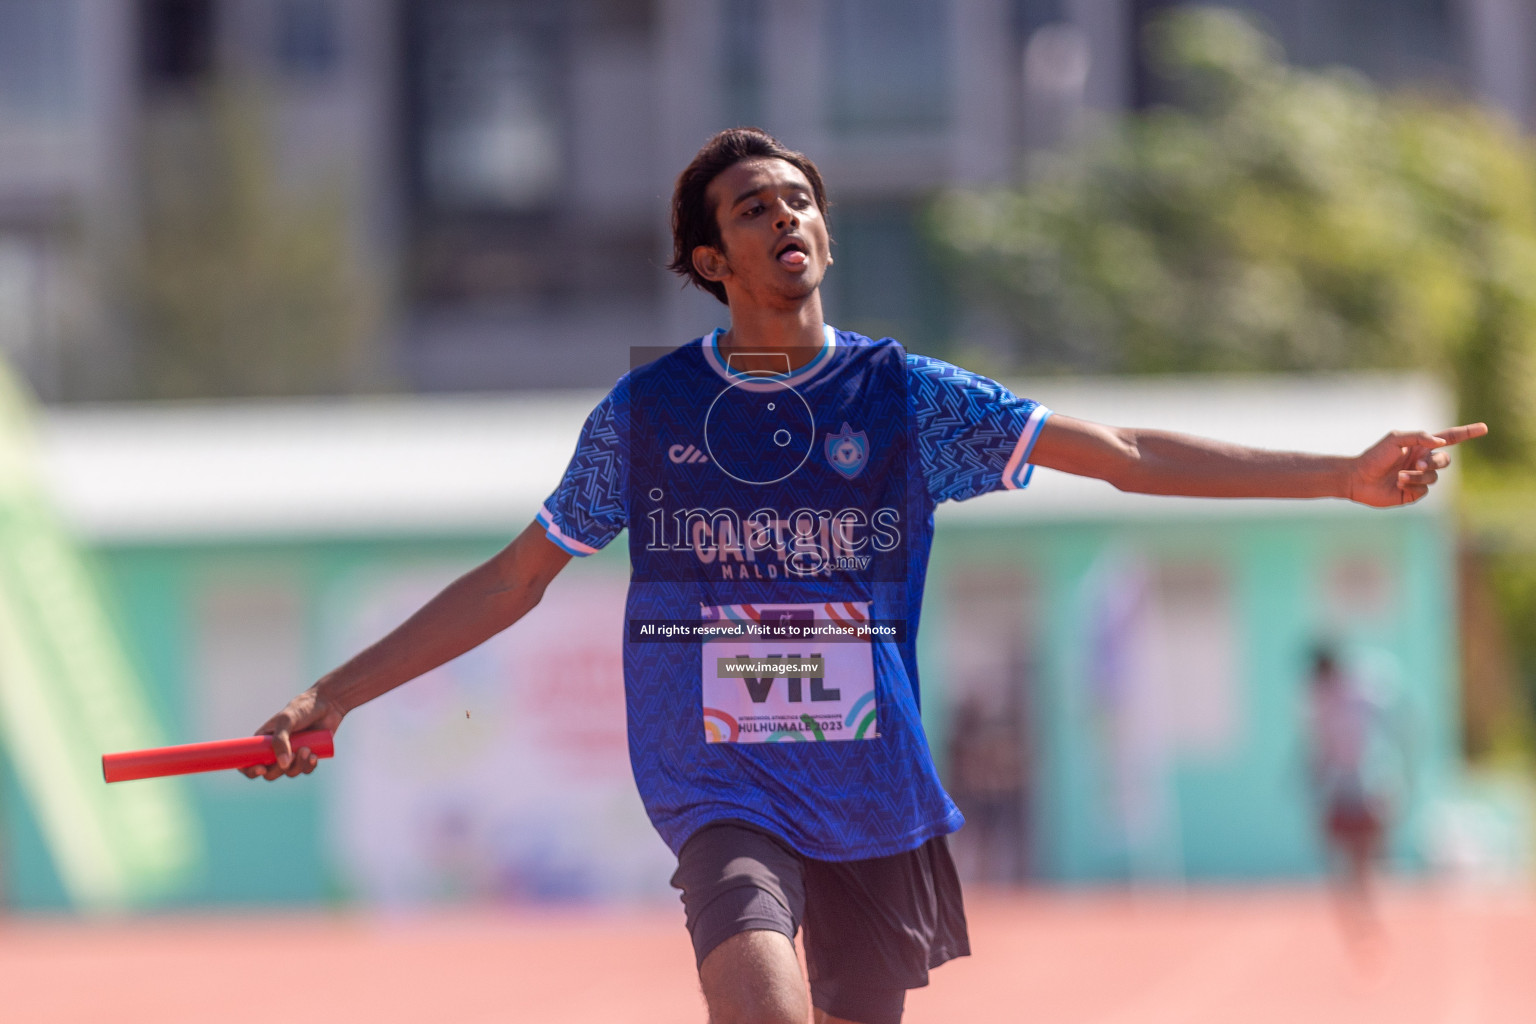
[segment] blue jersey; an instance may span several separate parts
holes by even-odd
[[[673,851],[708,822],[734,818],[768,829],[811,858],[846,860],[896,854],[961,826],[961,815],[940,785],[921,724],[915,644],[936,504],[1027,484],[1030,451],[1050,411],[983,377],[883,341],[826,328],[823,350],[793,373],[728,362],[718,350],[719,330],[628,373],[590,415],[563,481],[538,514],[550,540],[575,555],[592,554],[628,527],[632,573],[626,612],[625,665],[629,745],[636,782],[650,818]]]

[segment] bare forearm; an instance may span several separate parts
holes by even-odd
[[[316,694],[346,712],[445,663],[475,647],[518,620],[539,600],[525,589],[499,589],[488,564],[476,568],[454,582],[386,636],[319,680]]]
[[[1154,429],[1110,426],[1057,414],[1047,421],[1030,458],[1033,464],[1103,480],[1124,491],[1149,494],[1229,498],[1312,498],[1349,496],[1350,469],[1356,460],[1347,457],[1258,449],[1211,439]]]
[[[569,558],[551,548],[541,535],[530,532],[512,543],[506,550],[456,580],[388,635],[324,677],[316,685],[315,694],[344,713],[443,664],[473,648],[518,621],[539,602],[551,578]]]
[[[1057,414],[1047,419],[1031,451],[1030,463],[1069,473],[1103,480],[1126,492],[1224,498],[1343,498],[1377,508],[1413,503],[1423,497],[1449,463],[1449,456],[1439,449],[1487,434],[1485,423],[1466,424],[1431,434],[1423,430],[1391,431],[1359,455],[1351,457],[1259,449],[1193,436],[1140,428],[1115,427]]]
[[[1108,480],[1119,489],[1137,493],[1224,498],[1306,498],[1347,497],[1349,474],[1354,461],[1352,457],[1259,449],[1164,431],[1124,428],[1116,432],[1131,454]]]
[[[466,652],[517,621],[538,603],[547,585],[572,557],[547,539],[537,521],[498,554],[455,581],[392,632],[294,698],[257,731],[272,736],[275,763],[241,769],[249,778],[294,777],[314,771],[318,762],[312,751],[291,748],[290,734],[304,728],[337,729],[346,714],[354,708]]]

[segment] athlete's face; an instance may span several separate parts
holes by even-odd
[[[705,193],[720,226],[721,247],[699,246],[693,253],[694,264],[704,278],[722,283],[733,306],[740,302],[777,308],[790,308],[815,293],[831,260],[829,235],[809,181],[795,165],[776,158],[750,158],[732,166],[713,179]]]

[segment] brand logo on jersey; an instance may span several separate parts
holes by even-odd
[[[826,435],[824,449],[829,465],[846,478],[853,479],[861,473],[867,461],[868,449],[867,434],[862,431],[852,431],[848,424],[844,422],[839,433]]]
[[[709,461],[708,457],[701,451],[692,445],[675,444],[668,449],[667,453],[669,460],[675,464],[689,464],[705,462]]]

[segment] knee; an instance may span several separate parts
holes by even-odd
[[[808,1024],[811,1017],[810,997],[802,985],[782,983],[774,985],[753,984],[726,997],[709,1000],[709,1024]]]
[[[753,931],[732,936],[705,959],[700,975],[709,1011],[709,1024],[807,1024],[811,1014],[809,995],[792,945],[785,935],[769,931]]]
[[[810,1019],[810,1010],[808,1001],[803,999],[790,1005],[782,1003],[774,1005],[763,1004],[747,1007],[732,1007],[722,1013],[711,1010],[708,1024],[806,1024]]]

